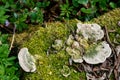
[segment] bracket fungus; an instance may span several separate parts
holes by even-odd
[[[53,45],[52,43],[52,47],[56,50],[59,51],[63,46],[63,41],[58,39],[56,39],[54,43]]]
[[[82,63],[83,61],[81,56],[82,56],[83,49],[80,45],[79,47],[79,43],[76,41],[74,41],[71,47],[67,47],[66,50],[71,57],[73,61],[78,63]]]
[[[69,39],[68,37],[67,42],[68,47],[66,48],[66,52],[70,55],[72,60],[77,63],[82,63],[83,61],[83,60],[87,63],[92,64],[96,64],[103,63],[106,59],[107,58],[111,55],[112,51],[109,45],[106,41],[100,41],[103,37],[104,37],[104,33],[100,26],[99,25],[94,23],[95,24],[86,24],[78,23],[77,26],[76,34],[73,36],[74,35],[69,35]],[[99,40],[99,42],[97,42],[98,40]],[[92,40],[92,44],[91,42]]]
[[[71,46],[74,40],[74,37],[71,35],[69,35],[69,37],[66,42],[66,44],[70,46],[70,44]]]
[[[20,50],[18,54],[18,57],[19,63],[22,69],[26,72],[34,72],[36,69],[35,60],[33,56],[29,53],[28,48],[24,48],[20,49]]]
[[[85,61],[86,62],[90,64],[94,64],[103,63],[106,59],[107,58],[110,56],[112,51],[108,43],[104,41],[102,42],[95,47],[97,48],[94,48],[91,52],[91,53],[89,53],[87,54],[87,52],[84,56],[83,54],[83,58]],[[89,56],[87,56],[88,54],[89,54]],[[90,55],[90,54],[92,55],[91,56]],[[95,55],[93,55],[91,54],[93,54]]]
[[[68,77],[71,73],[70,68],[68,66],[64,65],[62,70],[61,71],[61,72],[64,77]]]
[[[77,25],[77,29],[76,33],[78,34],[82,34],[83,37],[88,40],[89,39],[95,41],[102,39],[104,37],[104,33],[102,29],[101,31],[101,27],[97,24],[96,23],[92,24],[84,24],[78,23]]]

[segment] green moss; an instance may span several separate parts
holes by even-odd
[[[104,14],[104,15],[101,16],[90,21],[90,22],[94,22],[97,23],[103,27],[106,26],[109,32],[109,30],[115,30],[115,32],[111,32],[109,33],[110,37],[110,39],[112,42],[113,43],[120,43],[120,26],[118,26],[118,21],[120,21],[120,8],[118,8],[114,10]]]
[[[65,41],[68,37],[69,34],[76,29],[76,23],[79,21],[74,19],[74,20],[67,21],[60,23],[61,22],[47,23],[44,28],[40,26],[36,26],[38,27],[36,31],[28,30],[29,31],[24,34],[27,35],[29,35],[27,40],[25,40],[21,47],[27,47],[32,55],[36,56],[37,60],[36,59],[37,71],[33,73],[25,73],[25,71],[22,77],[22,80],[86,80],[85,78],[85,74],[84,72],[80,73],[75,71],[74,69],[70,67],[71,74],[67,77],[64,77],[61,72],[63,66],[68,65],[68,63],[69,55],[63,50],[62,50],[56,54],[50,54],[48,57],[46,54],[48,49],[56,39],[62,39],[65,43]],[[109,34],[112,41],[113,43],[113,38],[117,40],[118,43],[120,43],[120,37],[116,38],[116,35],[119,34],[120,34],[120,28],[117,24],[117,23],[120,19],[120,9],[116,9],[114,10],[109,12],[98,18],[94,19],[88,23],[97,23],[102,26],[107,26],[108,30],[116,30],[116,32],[110,33]],[[21,36],[20,39],[24,40],[24,38],[26,38],[26,35],[23,39]],[[18,41],[20,42],[19,39]]]
[[[34,73],[24,73],[23,78],[22,76],[22,80],[69,80],[67,79],[71,80],[76,79],[74,80],[79,80],[80,73],[76,72],[75,71],[73,68],[70,68],[71,73],[68,77],[64,77],[61,72],[62,69],[64,65],[68,65],[68,63],[69,55],[64,51],[66,50],[63,50],[59,52],[56,54],[50,54],[48,57],[47,54],[46,55],[48,49],[52,44],[55,40],[56,39],[62,39],[65,43],[65,39],[66,40],[68,35],[70,34],[70,30],[75,28],[73,27],[77,27],[73,25],[75,24],[71,24],[69,27],[69,24],[63,24],[59,22],[55,22],[57,23],[47,23],[45,28],[41,27],[39,27],[39,29],[33,34],[32,34],[31,38],[22,45],[22,47],[27,47],[29,50],[31,54],[32,54],[38,58],[36,61],[37,69],[38,70]],[[72,28],[67,28],[70,27]]]
[[[113,72],[110,77],[110,80],[114,80],[115,78]]]

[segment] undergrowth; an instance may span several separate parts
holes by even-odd
[[[19,80],[19,74],[18,69],[19,65],[18,67],[18,62],[16,63],[15,61],[16,57],[14,56],[10,56],[10,54],[9,45],[7,40],[8,36],[7,34],[1,34],[0,32],[0,80]]]

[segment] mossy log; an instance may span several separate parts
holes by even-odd
[[[21,45],[21,47],[26,47],[28,48],[30,53],[34,56],[35,56],[36,60],[37,69],[36,72],[32,73],[28,73],[24,72],[20,75],[22,75],[21,80],[86,80],[84,72],[78,72],[74,69],[72,67],[68,68],[70,69],[70,74],[68,77],[64,77],[62,72],[63,68],[63,66],[68,65],[68,61],[70,56],[66,53],[64,49],[59,51],[60,52],[54,53],[47,55],[47,51],[51,46],[56,39],[60,39],[63,40],[64,43],[68,37],[69,34],[73,33],[77,26],[76,25],[79,21],[75,19],[73,20],[71,20],[63,22],[58,22],[46,23],[44,27],[40,26],[39,25],[30,27],[29,30],[24,32],[25,33],[16,34],[16,39],[15,37],[16,43]],[[118,21],[120,21],[120,9],[118,8],[105,14],[97,18],[90,21],[89,23],[97,23],[103,27],[106,26],[109,32],[111,42],[115,44],[119,44],[120,42],[120,26],[118,26]]]

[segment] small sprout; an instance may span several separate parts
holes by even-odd
[[[36,69],[35,60],[33,56],[29,53],[28,48],[23,48],[19,51],[18,56],[19,63],[22,69],[26,72],[34,72]]]
[[[94,55],[90,56],[87,56],[87,52],[86,55],[83,56],[83,58],[87,63],[92,64],[96,64],[103,63],[106,59],[107,58],[111,55],[112,51],[108,43],[104,41],[100,43],[100,45],[99,43],[95,49],[94,47],[94,51],[91,52],[95,52]],[[94,53],[91,53],[88,55],[92,54]]]
[[[52,43],[52,47],[56,50],[59,51],[63,46],[63,41],[58,39],[56,40],[55,41],[53,45]]]
[[[77,29],[76,33],[78,34],[81,33],[84,38],[88,40],[88,39],[92,41],[96,41],[102,39],[104,37],[104,33],[102,29],[101,31],[101,27],[97,24],[84,24],[78,23],[77,25]]]
[[[61,72],[64,77],[68,77],[69,76],[71,72],[69,67],[65,65],[64,65],[62,70],[61,71]]]

